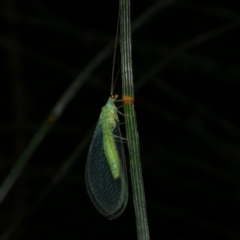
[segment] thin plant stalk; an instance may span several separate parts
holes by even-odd
[[[128,142],[129,155],[130,163],[130,169],[132,185],[133,193],[133,199],[136,219],[137,235],[139,240],[146,240],[150,239],[149,233],[144,189],[143,182],[142,171],[140,159],[139,140],[137,128],[137,123],[136,116],[134,108],[134,86],[133,82],[132,61],[131,36],[130,6],[130,0],[120,0],[120,38],[121,60],[121,68],[123,87],[123,100],[125,117],[126,131]]]

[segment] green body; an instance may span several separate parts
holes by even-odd
[[[117,113],[117,109],[114,103],[116,99],[117,98],[112,98],[110,97],[107,102],[107,103],[102,109],[102,111],[100,115],[101,122],[103,135],[103,143],[104,151],[114,179],[116,179],[120,177],[121,168],[120,165],[120,159],[115,141],[113,134],[113,130],[116,126],[117,122],[119,121]]]

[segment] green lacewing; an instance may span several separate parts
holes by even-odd
[[[122,214],[126,207],[128,199],[128,184],[124,150],[120,127],[119,126],[118,111],[115,105],[115,102],[118,96],[113,94],[113,83],[114,67],[116,51],[116,44],[115,45],[114,57],[113,64],[112,75],[111,94],[106,104],[102,109],[90,146],[87,159],[85,175],[87,191],[94,205],[101,214],[110,220],[118,217]],[[117,30],[119,23],[119,18],[118,20]],[[116,35],[116,42],[117,44],[117,33]]]
[[[117,112],[117,109],[114,103],[116,101],[117,95],[111,95],[108,100],[106,105],[102,109],[93,137],[89,150],[86,167],[86,172],[85,174],[87,190],[90,197],[97,210],[104,216],[109,219],[114,219],[121,215],[127,205],[128,195],[128,187],[126,167],[124,150]]]

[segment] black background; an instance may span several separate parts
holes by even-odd
[[[155,14],[132,35],[133,68],[135,87],[135,105],[137,116],[146,199],[151,239],[239,239],[240,164],[239,87],[240,68],[239,61],[239,38],[240,16],[237,1],[162,1],[164,7]],[[3,0],[0,6],[1,19],[0,54],[0,181],[4,180],[11,168],[64,92],[74,79],[105,46],[114,42],[118,13],[118,1],[87,1]],[[100,215],[91,203],[86,191],[84,179],[84,172],[89,142],[102,107],[106,102],[110,92],[113,51],[112,55],[95,70],[67,107],[51,131],[37,149],[14,186],[0,207],[0,233],[4,234],[22,216],[26,216],[11,233],[11,239],[137,239],[131,191],[128,205],[123,215],[115,220],[109,221]],[[80,143],[85,144],[84,150],[66,176],[46,194],[42,197],[59,168]],[[154,6],[158,1],[140,1],[131,1],[131,18],[134,23],[147,9]],[[116,89],[116,93],[121,93],[121,82],[118,78]],[[118,51],[116,68],[120,67],[120,55]],[[28,210],[37,202],[40,203],[32,211]]]

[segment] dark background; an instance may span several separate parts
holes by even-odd
[[[239,175],[240,171],[239,81],[240,73],[239,56],[240,52],[239,43],[240,16],[237,1],[162,1],[164,7],[154,15],[132,35],[132,48],[135,89],[135,105],[137,115],[148,216],[151,239],[191,240],[196,239],[240,239],[239,221],[240,181]],[[118,12],[118,1],[89,1],[3,0],[0,5],[0,70],[0,181],[4,180],[11,168],[48,115],[50,111],[73,80],[107,44],[113,44],[115,36]],[[112,55],[95,70],[67,107],[60,118],[33,155],[20,177],[0,207],[0,234],[4,233],[18,221],[18,225],[9,239],[136,239],[136,230],[131,191],[128,206],[122,216],[110,222],[99,214],[88,197],[85,186],[84,172],[90,136],[99,116],[102,106],[106,103],[110,90],[113,50]],[[60,182],[49,189],[49,185],[59,168],[80,143],[86,146],[68,173]],[[146,1],[131,1],[131,21],[138,19],[144,11],[158,3],[156,0]],[[115,91],[121,94],[121,82],[119,77]],[[119,51],[117,57],[117,69],[120,65]]]

